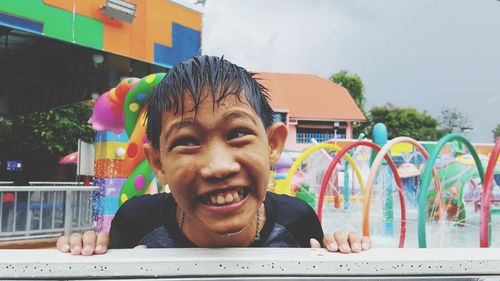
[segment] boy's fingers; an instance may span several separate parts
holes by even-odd
[[[348,236],[349,244],[352,252],[357,253],[361,252],[361,239],[358,233],[356,232],[350,232]]]
[[[310,247],[313,248],[321,248],[321,245],[318,240],[317,240],[313,238],[311,238],[310,241]]]
[[[339,247],[339,251],[343,253],[350,253],[351,251],[351,249],[348,243],[348,237],[347,233],[340,231],[338,231],[334,233],[334,238]]]
[[[72,233],[69,239],[70,246],[70,250],[72,255],[80,255],[82,250],[82,235],[78,233]]]
[[[365,251],[371,248],[372,246],[372,244],[371,239],[367,236],[363,236],[363,237],[361,241],[361,247],[363,251]]]
[[[337,242],[335,240],[334,236],[331,234],[325,234],[323,239],[323,243],[328,251],[333,252],[337,252],[339,249]]]
[[[97,240],[96,247],[94,253],[97,254],[102,254],[106,253],[107,250],[109,245],[109,234],[105,232],[104,232],[97,234]]]
[[[68,253],[70,251],[69,238],[66,236],[62,236],[58,238],[56,245],[59,250],[64,253]]]
[[[87,231],[83,234],[82,238],[83,244],[82,255],[87,256],[89,256],[93,254],[96,246],[96,238],[97,240],[96,233],[93,231]]]

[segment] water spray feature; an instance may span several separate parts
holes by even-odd
[[[309,163],[317,163],[306,158],[311,157],[320,157],[312,153],[320,150],[330,151],[330,164],[314,168],[314,173],[323,175],[319,190],[308,190],[311,198],[316,199],[314,203],[319,218],[325,226],[331,223],[324,218],[324,206],[331,206],[336,221],[340,219],[339,215],[349,216],[347,222],[354,223],[362,228],[364,235],[371,235],[370,208],[375,185],[379,186],[376,211],[382,210],[381,220],[376,220],[376,225],[383,228],[383,235],[393,237],[391,225],[394,219],[389,211],[393,208],[399,208],[400,230],[398,247],[405,247],[407,238],[411,237],[418,247],[428,247],[427,242],[426,226],[430,226],[430,232],[438,243],[433,243],[432,247],[444,247],[453,241],[446,235],[466,235],[455,246],[463,246],[462,242],[471,243],[470,234],[479,232],[481,247],[490,247],[492,229],[491,214],[497,213],[497,209],[491,210],[493,204],[500,202],[493,197],[494,175],[500,173],[498,166],[498,158],[500,154],[500,138],[496,143],[489,157],[488,167],[485,174],[481,160],[485,161],[486,157],[480,158],[473,145],[462,136],[450,134],[444,137],[434,145],[427,143],[422,144],[408,137],[398,137],[389,141],[381,147],[373,142],[365,140],[339,144],[323,143],[313,145],[300,154],[288,172],[285,183],[290,195],[294,196],[294,189],[291,185],[292,179],[298,170],[303,176],[312,171]],[[367,173],[361,166],[353,151],[361,147],[371,148],[375,152]],[[411,157],[400,157],[397,164],[389,152],[402,145],[412,148]],[[468,150],[459,152],[453,151],[454,155],[445,154],[457,145],[462,145]],[[392,197],[397,191],[399,198],[399,205],[392,206]],[[394,190],[386,190],[386,182],[394,183]],[[406,182],[412,184],[412,190],[403,184],[402,177],[407,178]],[[389,181],[379,175],[384,173],[395,180]],[[472,204],[480,214],[473,216],[471,208]],[[358,182],[348,181],[350,175],[356,176]],[[480,198],[474,199],[480,189],[482,183],[482,194]],[[363,217],[359,225],[353,215]],[[362,208],[351,202],[360,202],[356,200],[362,200]],[[303,182],[303,186],[312,186],[316,183]],[[471,191],[465,196],[467,186]],[[383,165],[387,165],[387,171],[383,171]],[[413,207],[408,214],[408,205]],[[420,168],[411,163],[413,160]],[[301,165],[307,170],[300,170]],[[345,157],[345,166],[342,161]],[[407,228],[410,221],[411,227]],[[301,164],[307,161],[306,165]]]

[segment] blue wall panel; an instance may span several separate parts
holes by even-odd
[[[172,22],[172,47],[170,47],[155,43],[154,50],[154,57],[155,63],[161,64],[170,68],[176,64],[181,62],[187,59],[200,54],[201,42],[201,36],[200,32]]]
[[[0,12],[0,25],[3,25],[8,26],[13,28],[41,34],[43,33],[43,24],[29,20],[10,15],[6,14]]]

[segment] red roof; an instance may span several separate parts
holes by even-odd
[[[328,80],[315,75],[303,74],[274,73],[258,72],[256,76],[259,82],[268,89],[271,99],[271,105],[274,110],[280,112],[288,112],[291,118],[311,120],[359,121],[366,121],[366,118],[356,104],[346,89]]]

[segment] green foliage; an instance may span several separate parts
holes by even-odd
[[[498,136],[499,138],[500,136],[500,124],[497,124],[497,125],[492,132],[494,136],[494,137],[493,141],[495,142]]]
[[[362,80],[358,74],[350,74],[345,70],[343,70],[330,76],[329,80],[346,88],[356,103],[363,113],[365,112],[365,104],[366,100],[364,94],[364,86]]]
[[[33,113],[28,115],[15,117],[12,121],[10,135],[8,142],[8,146],[13,150],[25,153],[29,152],[35,155],[42,155],[61,156],[77,149],[77,140],[81,139],[87,142],[92,142],[94,135],[91,127],[87,122],[91,115],[92,107],[88,102],[82,102],[42,112]]]
[[[347,70],[342,70],[342,71],[335,73],[330,76],[329,80],[346,88],[353,99],[361,111],[366,117],[365,107],[366,99],[364,93],[364,86],[361,77],[357,74],[349,74]],[[353,128],[353,134],[356,138],[360,133],[364,132],[368,124],[366,123],[362,123]]]
[[[472,130],[468,116],[461,112],[456,108],[443,108],[441,112],[439,119],[439,124],[438,128],[442,130],[447,133],[454,133],[463,134],[468,131]]]
[[[434,141],[443,136],[446,133],[436,128],[438,124],[437,120],[425,112],[419,112],[414,108],[400,108],[389,103],[382,107],[374,107],[370,110],[369,119],[369,124],[366,129],[366,134],[371,136],[373,126],[377,123],[383,123],[387,126],[388,132],[388,138],[391,139],[400,136],[406,136],[411,137],[417,140],[426,141]]]
[[[7,118],[3,116],[0,116],[0,133],[1,131],[0,138],[0,143],[5,143],[8,139],[11,134],[12,122]]]

